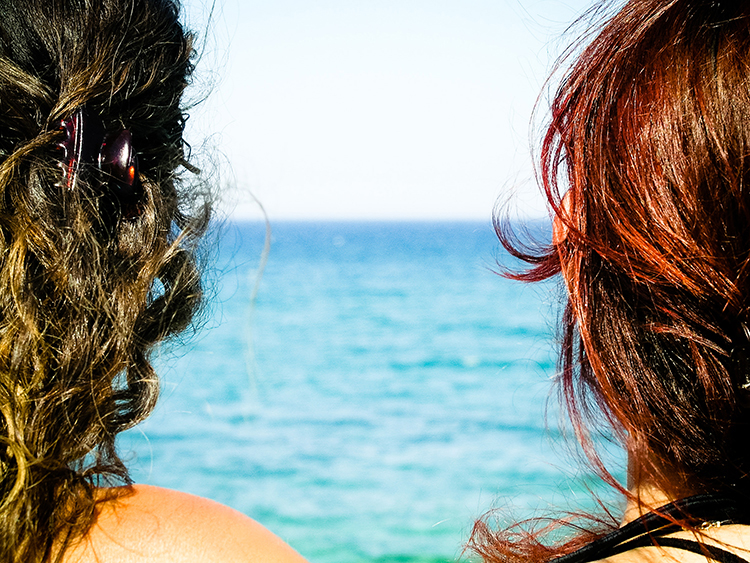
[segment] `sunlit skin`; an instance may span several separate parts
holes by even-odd
[[[304,563],[304,558],[267,529],[248,517],[228,507],[204,498],[163,488],[135,484],[129,493],[115,500],[104,503],[92,528],[82,540],[67,551],[63,560],[67,563],[105,562],[110,563],[204,563],[243,563],[252,562],[275,563]]]

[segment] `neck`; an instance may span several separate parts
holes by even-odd
[[[678,484],[685,481],[678,476],[663,470],[658,473],[666,477],[669,484],[668,492],[662,487],[655,484],[650,471],[645,471],[642,465],[634,460],[631,453],[628,463],[628,486],[629,494],[622,524],[625,524],[660,507],[685,497],[690,496],[695,493]],[[649,464],[652,468],[656,464]]]
[[[657,486],[651,484],[641,483],[636,488],[631,487],[629,492],[633,495],[628,497],[626,508],[623,516],[622,525],[626,524],[644,515],[657,508],[673,502],[678,499],[671,496]]]

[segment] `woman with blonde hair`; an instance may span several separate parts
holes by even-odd
[[[201,283],[194,252],[208,222],[209,206],[199,185],[186,177],[197,171],[189,163],[183,132],[186,116],[180,101],[193,69],[191,36],[178,21],[178,4],[171,0],[0,0],[0,562],[74,561],[153,561],[303,561],[293,550],[249,518],[210,501],[158,488],[132,485],[115,447],[116,435],[147,417],[157,399],[158,382],[149,358],[155,345],[187,328],[201,300]]]

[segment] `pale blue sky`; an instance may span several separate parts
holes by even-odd
[[[520,207],[537,216],[545,212],[532,181],[530,121],[533,105],[556,56],[572,37],[562,37],[567,25],[591,3],[586,0],[218,0],[200,65],[202,81],[214,82],[211,98],[193,113],[190,136],[194,143],[205,137],[224,157],[219,160],[222,182],[234,188],[226,206],[237,217],[260,217],[250,192],[262,202],[272,219],[489,219],[497,197],[515,188]],[[207,0],[187,0],[185,7],[186,20],[203,35]]]

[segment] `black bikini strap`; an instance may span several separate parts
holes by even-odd
[[[582,563],[601,559],[636,548],[663,544],[664,536],[683,529],[671,520],[673,519],[698,524],[712,522],[726,524],[750,524],[746,510],[741,510],[736,502],[713,495],[699,495],[671,503],[641,517],[570,554],[554,559],[554,563]],[[727,563],[741,563],[745,560],[738,558]]]
[[[703,555],[711,559],[720,563],[750,563],[745,559],[724,549],[711,545],[702,544],[698,542],[680,538],[664,537],[659,539],[659,545],[665,547],[671,547]]]

